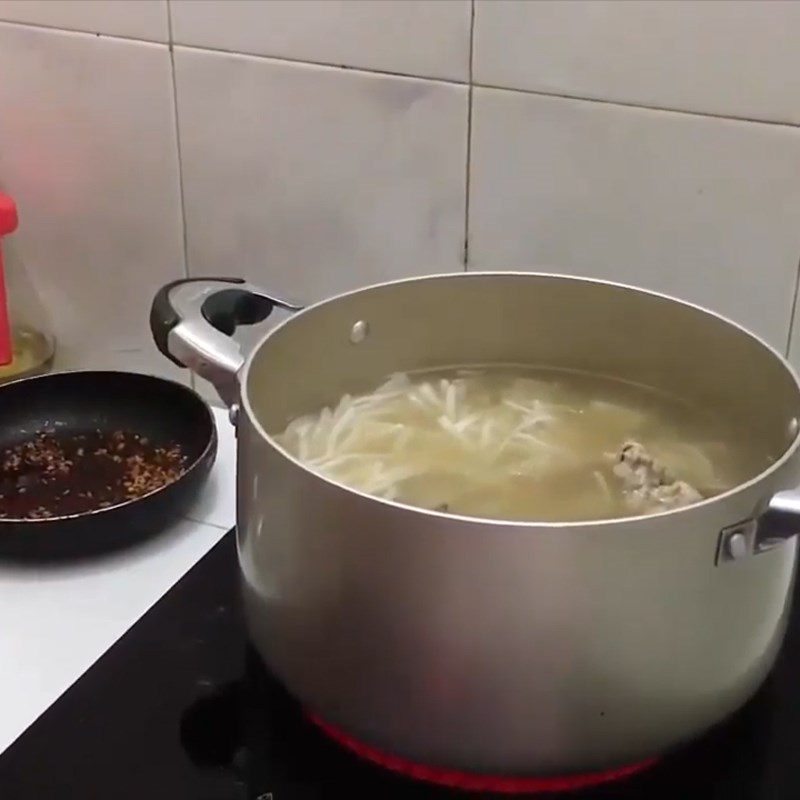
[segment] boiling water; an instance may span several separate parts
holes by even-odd
[[[493,367],[469,369],[464,368],[395,375],[370,394],[343,397],[336,407],[296,419],[275,439],[291,454],[313,470],[365,493],[425,508],[471,516],[512,520],[577,521],[655,513],[717,494],[757,474],[769,464],[766,452],[744,445],[722,417],[646,387],[591,374],[537,369]],[[623,448],[633,446],[647,453],[628,469],[622,462]]]

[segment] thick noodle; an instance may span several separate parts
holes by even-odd
[[[637,386],[604,378],[573,373],[499,369],[456,369],[415,375],[395,374],[373,392],[356,396],[346,395],[333,407],[295,419],[276,438],[279,444],[309,468],[350,487],[375,496],[433,509],[475,516],[521,520],[581,520],[657,512],[719,493],[747,476],[754,468],[753,458],[733,458],[729,433],[686,404]],[[632,442],[639,448],[635,463],[621,454]]]

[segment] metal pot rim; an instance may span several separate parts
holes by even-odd
[[[338,489],[372,502],[400,511],[493,527],[521,529],[525,531],[590,528],[604,529],[632,524],[640,527],[643,522],[668,516],[676,519],[743,494],[779,471],[794,457],[800,448],[800,430],[796,431],[791,442],[775,462],[746,482],[739,484],[724,492],[689,506],[651,514],[595,520],[583,520],[556,522],[507,520],[461,515],[426,509],[374,496],[353,488],[327,477],[303,464],[278,444],[264,428],[252,408],[248,389],[250,369],[259,352],[270,338],[302,316],[318,308],[370,290],[398,285],[448,279],[460,279],[499,277],[543,278],[619,288],[668,301],[700,312],[730,326],[753,340],[776,359],[791,377],[800,397],[800,377],[788,361],[781,353],[759,336],[730,318],[699,305],[667,294],[620,282],[556,273],[515,270],[494,270],[446,273],[415,276],[377,283],[342,292],[307,306],[286,319],[264,334],[248,355],[240,372],[240,406],[257,432],[273,449],[304,472]]]

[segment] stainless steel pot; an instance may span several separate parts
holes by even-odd
[[[301,310],[240,281],[204,279],[176,282],[158,293],[150,320],[161,351],[215,383],[238,425],[238,541],[249,633],[269,668],[312,712],[366,743],[417,762],[483,773],[541,775],[590,771],[630,763],[672,748],[720,721],[744,703],[764,680],[781,645],[795,572],[799,502],[790,489],[800,482],[798,428],[800,385],[786,361],[757,337],[718,315],[668,297],[609,283],[542,274],[468,273],[413,279],[365,288]],[[369,389],[392,371],[453,364],[507,362],[586,369],[644,383],[725,412],[748,438],[760,440],[775,457],[771,467],[742,486],[692,507],[648,517],[570,524],[509,523],[458,517],[371,498],[312,473],[283,451],[272,438],[291,418],[336,401],[343,393]],[[262,321],[275,305],[300,312],[265,335],[246,360],[228,335],[238,324]]]

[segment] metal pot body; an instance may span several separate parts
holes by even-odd
[[[270,332],[255,349],[240,374],[238,541],[248,627],[253,641],[271,670],[311,712],[374,747],[421,763],[476,772],[516,775],[545,775],[592,771],[639,761],[689,740],[732,713],[756,691],[775,660],[784,633],[795,569],[796,541],[791,535],[769,538],[765,518],[771,498],[800,481],[796,433],[800,402],[797,380],[783,359],[754,336],[716,315],[659,295],[605,283],[555,276],[507,273],[441,276],[377,286],[317,304]],[[419,510],[361,495],[310,472],[281,450],[271,438],[294,416],[336,401],[342,393],[368,389],[391,372],[451,364],[503,362],[592,370],[661,388],[727,413],[746,437],[757,437],[776,457],[772,468],[726,494],[689,508],[654,516],[589,523],[525,524],[469,519]]]

